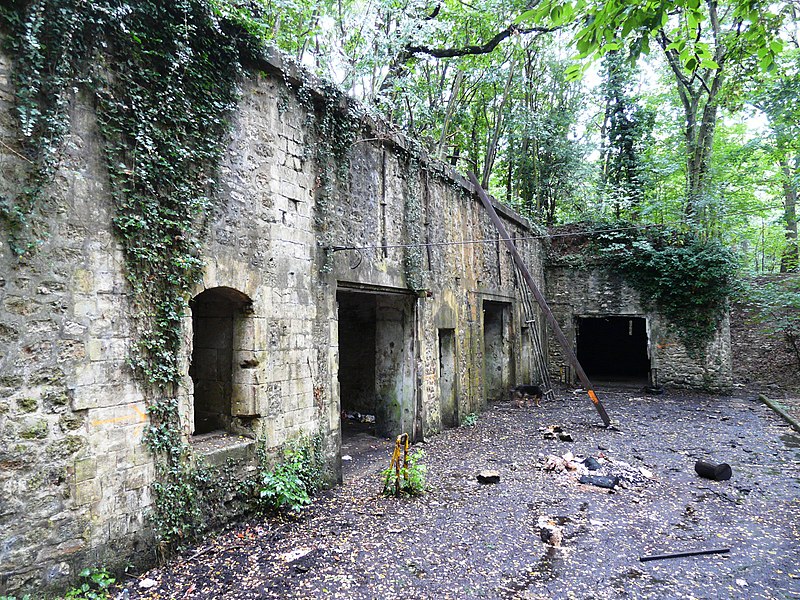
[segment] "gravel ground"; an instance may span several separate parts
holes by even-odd
[[[430,492],[415,499],[381,499],[380,471],[388,465],[392,442],[363,437],[349,448],[360,452],[346,463],[345,484],[323,494],[296,521],[265,520],[241,525],[130,581],[119,598],[431,598],[800,598],[800,437],[755,397],[718,397],[670,391],[661,396],[644,396],[634,390],[600,390],[600,397],[619,429],[604,429],[587,396],[563,392],[557,400],[543,402],[541,408],[514,408],[507,402],[493,404],[473,426],[447,431],[414,448],[424,450]],[[577,482],[573,474],[544,471],[544,456],[569,453],[615,460],[629,477],[613,492]],[[734,477],[722,483],[700,478],[693,469],[697,460],[731,464]],[[729,549],[729,553],[640,562],[643,555],[712,548]],[[542,543],[538,523],[544,516],[563,529],[563,544],[556,549]],[[575,441],[546,440],[542,428],[559,424]],[[499,484],[479,485],[475,475],[485,468],[500,472]],[[139,586],[146,577],[156,584],[145,591]]]

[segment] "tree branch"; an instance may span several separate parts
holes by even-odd
[[[435,48],[427,46],[406,45],[402,54],[408,59],[417,54],[423,54],[437,58],[450,58],[471,55],[487,54],[492,52],[502,41],[514,34],[547,33],[560,29],[560,27],[554,27],[550,28],[544,27],[521,28],[513,24],[498,33],[484,44],[477,45],[469,45],[459,48]]]

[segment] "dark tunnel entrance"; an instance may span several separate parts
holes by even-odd
[[[337,294],[338,311],[339,379],[343,437],[365,431],[381,437],[393,437],[404,432],[411,432],[413,427],[414,360],[413,315],[413,300],[407,294],[346,291],[339,290]]]
[[[596,380],[646,382],[650,371],[650,360],[648,356],[648,343],[645,317],[584,317],[577,320],[577,357],[587,375]]]
[[[343,479],[347,479],[369,464],[370,456],[385,455],[386,442],[377,438],[393,437],[405,432],[414,439],[415,415],[414,298],[410,294],[365,290],[341,290],[337,291],[338,317],[338,351],[339,355],[338,376],[341,416],[341,450]]]

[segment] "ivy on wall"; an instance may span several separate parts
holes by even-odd
[[[230,477],[191,464],[190,450],[182,434],[177,395],[182,376],[182,323],[191,291],[202,275],[201,247],[221,158],[227,145],[230,112],[236,107],[242,60],[250,60],[263,49],[259,40],[239,23],[221,12],[220,4],[206,0],[28,0],[0,6],[0,19],[14,63],[14,83],[23,162],[28,166],[26,180],[18,196],[0,198],[0,227],[8,232],[10,245],[17,256],[32,254],[46,239],[51,200],[47,192],[60,162],[64,138],[69,129],[70,105],[76,94],[86,94],[95,107],[114,207],[113,228],[124,250],[137,330],[131,365],[140,378],[149,384],[148,411],[151,420],[144,439],[156,458],[155,511],[153,521],[165,549],[198,532],[202,495],[214,499],[212,480],[224,491],[230,487]],[[350,121],[337,119],[341,106],[324,106],[317,134],[323,141],[315,157],[320,167],[320,186],[329,197],[337,175],[333,163],[348,151],[354,134]],[[309,123],[314,122],[311,86],[298,93],[310,109]],[[316,225],[321,228],[327,205],[324,197]]]
[[[634,227],[618,223],[599,223],[589,229],[591,243],[586,249],[607,268],[622,275],[638,291],[644,307],[649,310],[657,309],[675,326],[680,339],[692,355],[700,357],[716,331],[728,308],[728,300],[734,289],[738,264],[735,254],[716,240],[702,240],[690,232],[684,232],[662,228],[643,231]]]

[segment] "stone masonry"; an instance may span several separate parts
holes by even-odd
[[[349,177],[338,178],[326,214],[319,215],[319,168],[309,150],[318,142],[297,93],[302,76],[275,57],[242,82],[242,94],[204,247],[205,275],[194,296],[211,299],[221,311],[193,321],[191,308],[186,309],[183,363],[186,374],[179,396],[185,436],[197,455],[217,464],[228,458],[249,458],[260,440],[272,451],[301,433],[322,432],[333,473],[340,473],[340,399],[337,292],[377,295],[376,346],[365,353],[376,361],[376,383],[388,435],[407,431],[418,440],[485,406],[483,318],[484,301],[503,307],[506,354],[493,362],[514,363],[502,370],[501,386],[532,377],[534,367],[519,353],[519,290],[510,256],[497,242],[471,243],[497,237],[469,183],[379,124],[363,120],[349,154]],[[93,109],[78,93],[71,104],[71,124],[57,174],[47,192],[42,242],[35,254],[19,260],[3,242],[0,252],[0,594],[58,589],[86,566],[110,566],[155,559],[150,513],[155,466],[141,439],[148,422],[145,391],[127,365],[134,330],[124,260],[112,228],[113,211]],[[0,55],[0,194],[16,194],[27,165],[17,152],[10,56]],[[230,360],[219,372],[195,379],[204,386],[224,388],[230,406],[221,422],[230,436],[212,451],[195,431],[194,369],[210,369],[221,360]],[[448,375],[456,404],[442,420],[439,336],[447,334],[453,372]],[[193,360],[194,327],[211,323],[230,328],[223,338],[205,336]],[[527,232],[526,220],[498,206],[514,236]],[[539,245],[525,241],[520,249],[537,273],[541,273]],[[331,252],[331,246],[356,246],[363,249]]]
[[[364,359],[375,398],[375,412],[385,436],[408,432],[416,441],[459,422],[517,384],[540,379],[529,349],[523,350],[521,293],[514,265],[469,183],[382,124],[363,117],[344,164],[347,176],[336,175],[324,201],[313,150],[320,142],[297,89],[308,78],[275,55],[256,67],[244,82],[204,247],[205,274],[185,315],[183,366],[186,375],[178,393],[184,434],[195,454],[216,465],[235,457],[246,471],[259,441],[273,452],[300,434],[321,432],[332,473],[340,477],[341,412],[351,401],[340,393],[340,379]],[[0,247],[0,594],[63,587],[84,566],[110,566],[155,560],[151,512],[155,465],[141,439],[148,422],[146,392],[127,365],[134,325],[124,259],[112,228],[113,210],[93,108],[78,92],[70,105],[71,123],[58,172],[47,193],[41,246],[30,258],[14,258],[5,242]],[[548,275],[548,292],[569,332],[570,315],[588,311],[641,312],[629,289],[596,280],[598,294],[586,299],[568,271]],[[706,365],[693,365],[661,332],[654,335],[654,358],[667,381],[692,385],[707,381],[724,386],[729,377],[728,341],[721,335]],[[18,152],[10,57],[0,53],[0,194],[16,194],[27,164]],[[538,242],[529,236],[517,244],[536,280],[544,283],[543,252]],[[213,450],[196,430],[202,412],[224,430]],[[531,232],[526,220],[497,204],[510,234],[522,238]],[[371,333],[360,337],[351,330],[358,321],[340,319],[339,302],[352,308],[346,319],[363,319]],[[657,316],[651,315],[651,333],[661,331]],[[551,345],[551,368],[560,361]],[[206,405],[205,396],[222,395]],[[326,101],[314,87],[316,102]]]
[[[637,317],[645,320],[647,328],[647,356],[657,384],[722,392],[730,391],[732,384],[731,349],[728,316],[724,319],[707,345],[703,357],[690,354],[668,321],[657,312],[644,310],[638,294],[622,277],[601,268],[576,268],[550,264],[546,270],[546,297],[565,335],[575,350],[577,343],[576,326],[579,318],[596,317]],[[555,378],[563,378],[566,361],[562,351],[554,339],[549,338],[548,348],[550,373]],[[576,383],[573,372],[568,375],[569,383]]]

